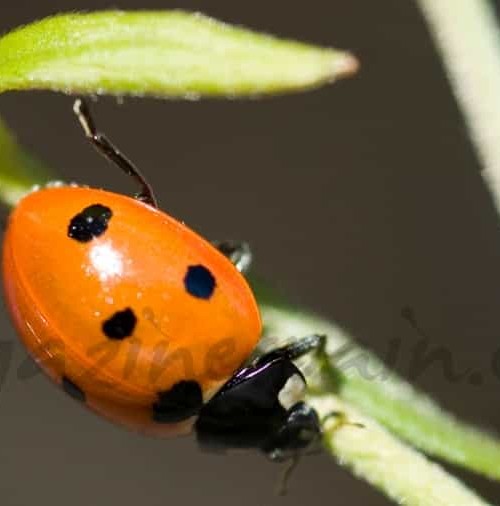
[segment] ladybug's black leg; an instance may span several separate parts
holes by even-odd
[[[104,135],[96,130],[95,124],[87,104],[81,99],[77,99],[74,104],[74,111],[84,131],[86,136],[98,151],[127,174],[136,180],[141,187],[141,191],[134,197],[154,207],[158,207],[152,188],[140,172],[131,161],[126,158]]]
[[[313,334],[299,339],[289,344],[282,347],[273,349],[259,357],[254,361],[254,365],[260,365],[274,360],[277,358],[282,358],[290,360],[295,360],[311,352],[316,351],[320,352],[325,349],[326,341],[326,335]]]
[[[201,410],[196,425],[197,439],[203,447],[222,450],[230,448],[257,448],[274,461],[282,461],[306,450],[321,436],[320,420],[315,410],[302,401],[306,386],[305,377],[292,361],[304,354],[323,346],[324,338],[320,336],[309,336],[290,345],[269,352],[258,358],[251,364],[239,370]]]
[[[224,241],[212,241],[212,244],[233,263],[237,270],[243,273],[247,272],[250,267],[252,260],[252,255],[249,244],[245,242],[230,240],[226,240]]]

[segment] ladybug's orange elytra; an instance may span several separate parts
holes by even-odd
[[[4,244],[4,278],[9,306],[15,309],[15,322],[28,349],[52,376],[72,378],[85,393],[90,402],[95,398],[132,406],[136,409],[150,408],[159,392],[168,390],[181,380],[194,380],[200,385],[205,402],[249,356],[260,338],[261,323],[256,301],[245,279],[226,258],[205,240],[168,215],[130,197],[95,189],[64,187],[36,191],[23,198],[10,217]],[[107,209],[106,228],[89,241],[71,238],[70,223],[92,206]],[[190,270],[205,269],[214,279],[213,293],[206,297],[189,294],[185,280]],[[106,324],[112,327],[113,316],[129,312],[135,320],[130,334],[119,338],[106,335]],[[63,350],[62,361],[52,357],[53,350],[46,343],[59,342]],[[105,356],[111,357],[101,368],[95,365]]]

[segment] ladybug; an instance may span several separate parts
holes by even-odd
[[[73,108],[88,138],[97,150],[139,183],[140,192],[134,197],[82,186],[55,184],[36,190],[22,198],[8,219],[3,248],[3,273],[7,307],[27,349],[38,364],[69,395],[110,420],[142,432],[159,436],[176,436],[194,432],[201,446],[217,451],[233,448],[258,449],[272,460],[280,461],[307,449],[321,434],[319,418],[314,409],[303,402],[306,379],[292,361],[324,345],[324,336],[311,335],[250,360],[263,330],[256,299],[243,275],[250,263],[251,255],[247,244],[231,241],[209,242],[158,208],[153,190],[138,170],[104,135],[97,131],[87,105],[79,98]]]

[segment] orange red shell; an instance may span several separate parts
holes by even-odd
[[[204,401],[210,398],[249,356],[260,338],[261,320],[254,296],[246,281],[230,262],[208,242],[179,222],[162,212],[129,197],[101,190],[73,187],[41,189],[24,197],[11,214],[4,239],[3,272],[7,304],[21,337],[33,357],[55,381],[70,380],[84,393],[89,406],[113,419],[140,429],[156,430],[150,407],[157,401],[159,392],[167,391],[182,380],[195,381],[201,388]],[[98,206],[111,211],[104,229],[94,237],[76,239],[68,235],[72,225],[78,231],[82,210]],[[187,284],[189,268],[210,278],[213,283],[206,293],[195,284],[194,289]]]

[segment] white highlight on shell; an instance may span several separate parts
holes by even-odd
[[[306,386],[304,379],[298,374],[295,374],[289,378],[281,390],[278,395],[278,399],[282,407],[286,410],[288,410],[294,405],[301,400],[302,400],[305,394]]]
[[[122,255],[109,243],[95,244],[90,250],[89,255],[90,262],[92,266],[96,271],[101,280],[105,281],[113,277],[120,276],[123,272],[123,262]]]

